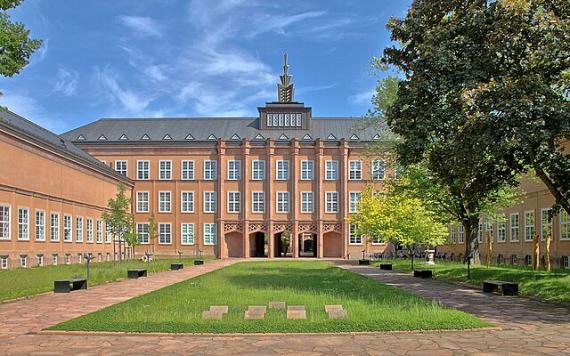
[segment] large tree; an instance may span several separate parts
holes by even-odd
[[[123,257],[123,247],[126,248],[125,243],[132,247],[138,244],[139,241],[134,230],[134,218],[131,212],[131,200],[125,194],[125,186],[120,183],[117,187],[116,197],[108,199],[108,211],[103,212],[102,217],[111,233],[113,237],[113,242],[114,246],[118,241],[119,257],[119,261],[122,261]]]

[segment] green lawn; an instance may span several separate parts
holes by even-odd
[[[481,287],[484,280],[490,279],[519,282],[519,292],[523,295],[532,296],[547,300],[565,303],[570,303],[570,271],[566,270],[557,270],[551,273],[544,271],[533,271],[532,269],[520,266],[491,266],[488,268],[484,265],[476,267],[471,266],[471,280],[467,280],[467,266],[461,263],[455,262],[439,262],[434,266],[425,266],[423,260],[419,259],[414,262],[416,269],[434,269],[434,278],[446,280],[465,282]],[[406,271],[411,271],[411,264],[409,260],[404,260],[399,259],[384,262],[392,262],[394,269]]]
[[[57,330],[90,330],[97,331],[214,333],[293,332],[328,332],[457,329],[484,327],[488,324],[469,314],[442,306],[398,289],[384,285],[373,280],[320,261],[250,262],[240,263],[165,288],[52,327]],[[307,312],[307,320],[287,320],[285,311],[268,309],[264,320],[244,320],[244,313],[249,305],[267,305],[271,301],[283,301],[290,305],[305,305]],[[212,305],[229,305],[229,313],[220,321],[201,319],[201,312],[208,309]],[[329,320],[324,310],[324,304],[341,304],[348,312],[348,318],[343,320]]]
[[[73,277],[86,277],[86,269],[85,264],[73,264],[71,265],[63,265],[28,268],[20,268],[8,270],[0,270],[0,302],[26,296],[29,296],[53,290],[53,281]],[[136,268],[147,268],[147,263],[136,260],[132,260],[121,263],[105,262],[91,263],[89,285],[96,285],[127,278],[127,269]],[[150,263],[147,273],[169,270],[171,262],[178,262],[178,259],[157,259]],[[187,266],[193,265],[193,259],[182,259]]]

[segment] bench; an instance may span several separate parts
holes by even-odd
[[[433,271],[428,269],[424,270],[414,270],[414,277],[417,277],[425,279],[434,277],[433,276]]]
[[[518,295],[518,283],[508,282],[496,280],[485,280],[483,283],[483,292],[490,293],[501,292],[500,294],[505,295],[514,296]]]
[[[202,259],[198,260],[194,260],[194,265],[202,265],[204,264],[204,260],[200,260]]]
[[[380,269],[383,270],[392,270],[393,268],[392,269],[392,264],[380,264]]]
[[[370,260],[366,259],[360,259],[359,261],[359,265],[370,265]]]
[[[179,270],[183,269],[183,264],[181,263],[172,263],[170,269],[173,270]]]
[[[147,269],[130,269],[126,272],[128,272],[128,278],[131,279],[137,279],[140,277],[147,277]]]
[[[61,280],[54,280],[54,293],[68,293],[71,291],[82,289],[87,289],[87,279],[81,278],[75,278],[77,279]]]

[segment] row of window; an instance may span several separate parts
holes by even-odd
[[[241,160],[227,160],[227,180],[241,180],[242,176]],[[266,162],[263,160],[252,160],[251,180],[266,180]],[[287,160],[277,160],[275,170],[275,180],[290,180],[290,162]],[[181,160],[181,180],[195,180],[195,162],[192,160]],[[314,160],[302,160],[300,163],[300,180],[314,180]],[[325,180],[339,180],[339,162],[335,160],[325,160]],[[203,180],[217,180],[217,160],[204,160]],[[172,180],[172,160],[161,160],[158,162],[159,180]],[[137,160],[137,167],[136,180],[150,180],[150,160]],[[373,180],[381,180],[385,178],[385,162],[381,160],[373,160],[371,166],[371,176]],[[362,161],[358,160],[351,160],[349,163],[349,180],[363,180],[362,167]],[[124,176],[128,176],[128,162],[125,160],[117,160],[115,163],[115,170]]]
[[[512,213],[508,216],[496,222],[497,227],[496,242],[506,242],[508,232],[510,242],[518,242],[522,233],[524,241],[532,241],[536,234],[536,222],[535,211],[525,211],[523,215],[522,227],[519,213]],[[552,209],[546,208],[540,211],[540,238],[544,241],[547,235],[552,233],[553,222],[550,214]],[[559,240],[570,240],[570,219],[568,214],[563,210],[559,215]],[[450,228],[449,239],[450,243],[464,243],[465,239],[464,227],[461,224],[457,226],[457,236],[454,224]],[[485,223],[485,231],[492,237],[494,237],[494,223],[489,221]],[[478,242],[483,242],[483,222],[479,222],[477,234]]]
[[[193,213],[195,210],[195,195],[193,191],[182,191],[180,198],[181,213]],[[172,212],[172,191],[158,191],[158,212],[163,213],[168,213]],[[236,191],[227,192],[227,213],[239,213],[241,210],[241,192]],[[137,191],[136,196],[136,211],[140,213],[150,212],[150,193],[147,191]],[[252,191],[251,206],[253,213],[265,213],[265,192],[261,191]],[[279,213],[288,213],[290,210],[290,192],[276,192],[276,211]],[[325,211],[328,213],[337,213],[339,210],[339,192],[325,192]],[[306,191],[308,192],[300,192],[300,207],[302,213],[313,213],[314,192]],[[216,213],[216,192],[212,191],[207,191],[203,193],[203,213]],[[361,192],[349,192],[349,213],[356,213],[361,197]]]
[[[31,262],[28,255],[23,254],[19,256],[19,267],[26,268],[31,267]],[[37,254],[34,266],[39,267],[46,265],[46,259],[44,254]],[[4,256],[0,256],[0,269],[4,270],[9,268],[9,256],[2,255]],[[60,265],[60,254],[51,254],[51,265]],[[68,265],[74,262],[73,257],[71,253],[66,253],[64,256],[64,264]],[[77,253],[76,263],[83,263],[83,253]],[[98,253],[97,261],[94,258],[93,262],[103,262],[103,253]],[[106,253],[106,261],[111,261],[111,253]]]
[[[181,241],[181,245],[195,245],[195,228],[193,223],[182,223],[180,233]],[[158,231],[157,229],[158,237],[158,244],[172,244],[172,227],[171,223],[157,223]],[[213,223],[203,223],[203,245],[216,245],[216,225]],[[151,243],[149,229],[149,223],[145,222],[143,223],[136,223],[136,229],[137,235],[141,244],[147,244]]]

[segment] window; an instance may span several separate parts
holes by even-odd
[[[314,178],[314,161],[310,160],[302,160],[301,163],[301,180],[313,180]]]
[[[288,180],[289,178],[289,161],[283,160],[277,160],[276,163],[276,180]]]
[[[159,244],[171,244],[171,224],[169,223],[160,223],[158,224],[159,232]]]
[[[338,192],[326,192],[326,198],[325,202],[326,210],[327,213],[334,213],[338,212]]]
[[[136,197],[136,211],[139,212],[149,212],[149,192],[147,191],[138,191]]]
[[[72,216],[68,215],[64,215],[64,231],[63,229],[64,235],[64,241],[67,242],[72,242]]]
[[[172,176],[172,161],[168,160],[160,160],[159,163],[159,179],[162,180],[170,180]]]
[[[559,216],[560,222],[560,240],[570,240],[570,217],[568,213],[565,211],[563,209]]]
[[[501,217],[502,220],[498,222],[497,223],[497,242],[505,242],[506,240],[506,223],[503,218]]]
[[[276,212],[279,213],[285,213],[289,212],[289,192],[277,192],[277,201]]]
[[[361,180],[362,178],[362,162],[360,161],[349,161],[349,180]]]
[[[227,168],[228,166],[227,179],[230,180],[240,180],[241,178],[241,161],[237,160],[228,160],[228,163]]]
[[[510,222],[509,220],[510,226],[510,241],[514,242],[519,241],[519,214],[517,213],[511,213],[510,216]]]
[[[264,192],[252,192],[252,212],[255,213],[263,213],[264,211]]]
[[[20,255],[20,266],[23,268],[27,268],[28,266],[28,259],[27,255]]]
[[[535,212],[533,211],[525,211],[524,215],[525,217],[525,233],[524,240],[527,241],[532,241],[534,237],[535,233]]]
[[[194,224],[190,223],[182,223],[181,226],[181,244],[184,245],[193,245],[194,243]]]
[[[169,191],[160,191],[159,194],[159,212],[171,212],[171,192]]]
[[[541,240],[544,240],[548,235],[552,233],[552,218],[550,214],[551,210],[552,209],[548,208],[546,209],[542,209],[541,212]]]
[[[350,224],[349,227],[349,244],[354,245],[358,245],[362,244],[362,236],[356,234],[356,225],[354,224]]]
[[[458,242],[459,244],[463,244],[464,242],[465,233],[463,224],[459,224],[458,227]]]
[[[313,192],[301,192],[301,212],[304,213],[312,213],[313,211]]]
[[[384,244],[385,242],[385,240],[381,237],[383,236],[377,235],[373,235],[375,236],[371,236],[371,243],[374,245]]]
[[[455,227],[452,223],[449,227],[449,243],[453,244],[454,242],[455,244]]]
[[[26,208],[19,208],[18,211],[18,240],[29,240],[29,210]]]
[[[349,212],[352,213],[356,213],[358,210],[358,206],[360,202],[361,198],[361,193],[359,192],[349,192]]]
[[[261,160],[253,160],[252,163],[252,180],[264,180],[265,178],[265,161]]]
[[[184,180],[193,180],[195,179],[194,170],[194,161],[192,160],[182,160],[181,163],[181,179]]]
[[[137,223],[137,235],[138,239],[141,244],[149,244],[150,240],[149,229],[149,224],[147,223]]]
[[[137,179],[140,180],[146,180],[150,179],[150,161],[146,160],[141,160],[137,161]]]
[[[35,218],[35,236],[36,240],[41,241],[45,241],[45,215],[44,211],[40,210],[36,210]]]
[[[483,239],[482,234],[483,236],[483,229],[481,221],[478,225],[477,234],[477,239],[479,243],[482,243]]]
[[[105,243],[111,243],[111,225],[106,223],[105,224]]]
[[[88,243],[92,243],[93,241],[93,222],[92,218],[87,218],[87,241]]]
[[[204,180],[216,180],[217,174],[217,161],[213,160],[205,160],[204,163]]]
[[[215,224],[211,223],[205,223],[204,226],[204,245],[215,245],[216,241],[216,237]]]
[[[372,163],[372,179],[375,180],[383,180],[385,177],[385,162],[382,160],[373,160]]]
[[[216,207],[216,192],[209,191],[205,191],[204,194],[204,205],[203,209],[204,213],[215,213]]]
[[[530,255],[526,255],[525,258],[525,265],[530,266],[532,265],[532,256]]]
[[[192,191],[185,191],[181,192],[181,212],[184,213],[190,213],[194,212],[194,192]]]
[[[102,233],[102,222],[101,220],[97,220],[96,223],[96,243],[101,243],[103,242]]]
[[[52,263],[54,266],[58,265],[59,259],[59,258],[58,254],[53,254],[52,257]]]
[[[0,239],[4,240],[8,240],[11,238],[10,235],[10,207],[6,205],[0,205]]]
[[[83,260],[83,255],[82,253],[78,253],[77,255],[78,259],[78,263],[79,263],[81,264]]]
[[[8,269],[8,256],[0,256],[0,269],[4,270],[7,269]]]
[[[41,254],[39,254],[36,256],[37,260],[37,266],[40,267],[44,266],[44,256]]]
[[[493,239],[493,223],[491,222],[487,222],[486,225],[487,238],[487,242]]]
[[[127,161],[125,160],[119,160],[115,161],[115,171],[122,175],[127,176],[127,170],[128,172],[127,165]]]
[[[76,242],[83,242],[83,218],[81,217],[76,217]]]
[[[570,256],[562,256],[560,266],[565,269],[570,269]]]
[[[50,239],[52,241],[59,241],[60,237],[59,236],[59,214],[57,213],[51,213],[51,217],[50,222],[51,222],[50,226],[51,230]]]
[[[240,192],[228,192],[228,208],[227,206],[228,213],[239,213],[240,211]]]
[[[337,180],[338,178],[338,161],[327,160],[325,163],[325,180]]]

